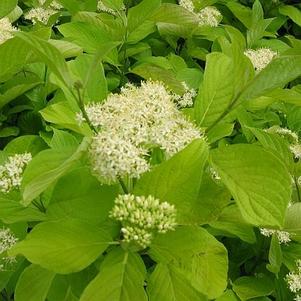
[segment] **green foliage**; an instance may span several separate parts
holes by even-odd
[[[292,301],[301,296],[301,287],[293,292],[287,281],[287,275],[296,271],[296,264],[301,258],[301,79],[301,5],[298,1],[228,0],[86,0],[0,0],[0,299],[4,301],[245,301]],[[153,90],[134,88],[150,81],[157,84]],[[120,174],[108,180],[103,173],[118,170]],[[135,202],[135,216],[129,202],[131,197]],[[137,174],[126,172],[129,165]]]

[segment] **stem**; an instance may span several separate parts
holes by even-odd
[[[123,180],[119,177],[118,180],[125,194],[128,194],[129,193],[128,189]]]
[[[295,177],[294,176],[294,180],[295,186],[297,191],[298,201],[301,202],[301,198],[300,191],[297,178]]]
[[[77,85],[75,85],[75,88],[77,92],[77,98],[79,107],[82,113],[84,118],[91,129],[96,133],[98,133],[98,132],[91,122],[85,109],[85,106],[82,97],[81,98],[80,87]]]

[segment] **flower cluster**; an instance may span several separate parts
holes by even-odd
[[[204,26],[217,27],[222,18],[222,16],[219,10],[216,8],[212,6],[208,6],[201,10],[198,14],[199,21],[199,25]]]
[[[109,216],[122,223],[122,227],[121,231],[123,235],[123,241],[129,243],[134,242],[143,248],[146,248],[150,243],[155,233],[166,233],[167,231],[174,230],[176,223],[176,211],[173,205],[166,202],[161,202],[152,196],[135,196],[130,194],[126,195],[120,195],[116,198],[114,206]]]
[[[15,236],[11,231],[11,230],[7,228],[2,228],[4,229],[0,229],[0,253],[2,256],[4,252],[5,253],[15,245],[18,240]],[[7,265],[12,263],[15,261],[15,257],[5,255],[5,256],[0,258],[1,259],[0,266],[0,271],[4,270]]]
[[[197,94],[195,90],[191,88],[189,88],[187,84],[184,82],[182,82],[182,84],[185,90],[185,93],[182,95],[174,94],[173,97],[174,101],[179,108],[182,108],[189,107],[193,106],[193,100],[196,96]]]
[[[116,15],[116,11],[113,9],[108,7],[104,4],[102,0],[99,0],[97,4],[97,10],[100,12],[105,12],[112,15]]]
[[[24,15],[25,19],[31,20],[34,25],[38,21],[46,25],[47,25],[48,22],[50,17],[58,12],[62,7],[56,0],[52,1],[49,6],[45,7],[43,7],[46,1],[47,0],[39,0],[40,7],[33,8],[30,10]]]
[[[278,126],[274,126],[270,128],[265,130],[266,132],[271,133],[277,134],[282,137],[286,139],[289,142],[290,146],[289,145],[290,150],[296,159],[300,159],[301,157],[301,145],[299,142],[299,138],[297,134],[289,129],[285,128],[282,128]]]
[[[256,71],[260,71],[264,69],[278,54],[278,53],[274,51],[269,48],[260,48],[256,50],[251,49],[247,49],[244,53],[250,60],[252,63]]]
[[[11,190],[15,188],[19,188],[21,184],[22,176],[24,170],[26,166],[32,158],[31,154],[29,153],[26,153],[22,154],[18,154],[8,157],[8,158],[4,165],[0,165],[0,189],[3,193],[7,193],[11,191]]]
[[[104,182],[115,182],[119,177],[128,176],[136,178],[150,168],[148,158],[150,151],[154,148],[159,147],[164,151],[167,157],[170,157],[185,147],[193,140],[201,137],[200,131],[189,121],[184,116],[178,109],[174,101],[174,94],[170,92],[161,84],[157,82],[148,81],[142,83],[140,88],[130,84],[121,89],[121,94],[111,94],[103,104],[91,104],[86,107],[86,111],[89,118],[94,127],[98,129],[99,133],[93,138],[90,149],[90,156],[92,164],[92,168],[97,176]],[[77,118],[82,119],[81,114]]]
[[[199,26],[204,26],[217,27],[222,18],[222,15],[218,9],[213,6],[208,6],[202,9],[198,12],[195,12],[196,9],[192,0],[179,0],[179,5],[183,7],[189,11],[195,14],[199,22]]]
[[[299,301],[301,297],[301,260],[297,260],[296,263],[296,267],[295,271],[291,272],[286,276],[286,280],[288,284],[288,286],[291,292],[297,294],[294,300],[297,301]]]
[[[13,26],[12,25],[10,21],[7,17],[3,17],[5,18],[0,19],[0,45],[9,39],[13,38],[13,34],[11,34],[15,31],[17,31],[17,28]]]
[[[289,233],[285,231],[276,230],[272,229],[262,228],[261,227],[260,232],[263,236],[269,237],[275,234],[278,239],[280,244],[286,244],[290,242],[291,240],[290,233]]]

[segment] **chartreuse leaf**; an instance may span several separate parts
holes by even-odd
[[[287,167],[291,167],[293,163],[293,157],[291,151],[289,150],[289,146],[288,142],[276,134],[268,133],[263,130],[255,128],[248,128],[255,136],[263,147],[270,150],[281,158],[286,165]]]
[[[301,12],[298,8],[291,5],[283,5],[285,6],[281,6],[279,9],[280,14],[287,16],[294,22],[301,27]]]
[[[163,3],[150,19],[156,22],[159,32],[163,35],[168,35],[181,36],[186,37],[191,35],[193,31],[197,26],[198,22],[196,15],[190,12],[181,6],[170,3]]]
[[[210,223],[211,227],[222,230],[238,237],[242,240],[251,244],[256,242],[256,237],[253,228],[250,224],[246,223],[238,209],[236,205],[231,205],[224,208],[217,220]]]
[[[227,283],[228,260],[226,248],[204,229],[196,226],[183,226],[177,228],[176,231],[166,233],[166,234],[157,236],[150,247],[149,255],[157,262],[170,264],[178,268],[185,277],[192,285],[195,289],[212,299],[220,296],[226,287]]]
[[[221,295],[218,299],[217,297],[216,301],[239,301],[238,297],[235,294],[232,290],[226,290],[223,295]]]
[[[178,221],[181,223],[195,223],[199,220],[192,217],[196,217],[194,211],[196,202],[198,202],[198,196],[202,178],[203,169],[208,157],[208,147],[205,141],[201,139],[197,139],[180,152],[142,176],[137,182],[134,191],[135,195],[152,195],[163,201],[167,201],[172,204],[174,204],[178,212]]]
[[[241,50],[236,47],[232,47],[233,54],[230,56],[220,53],[215,52],[206,56],[206,65],[203,82],[201,84],[199,93],[195,103],[195,119],[201,126],[208,127],[212,126],[227,112],[228,114],[235,99],[248,80],[252,73],[250,70],[250,65],[246,58],[241,56],[239,53],[233,53]]]
[[[274,59],[268,66],[258,73],[252,81],[248,84],[239,97],[236,102],[236,105],[240,104],[245,101],[251,100],[270,92],[277,88],[281,88],[286,84],[301,75],[301,56],[295,55],[297,56],[284,56]]]
[[[276,235],[273,235],[271,241],[269,252],[269,264],[267,264],[267,269],[273,273],[277,274],[281,271],[280,270],[282,263],[283,258],[282,253],[281,247],[278,239]]]
[[[25,135],[15,138],[16,139],[10,141],[4,148],[5,152],[14,154],[17,153],[21,153],[30,152],[33,156],[48,146],[46,144],[41,137],[33,135]]]
[[[144,301],[148,300],[148,299],[143,287],[146,274],[146,270],[143,262],[141,258],[138,254],[125,251],[120,248],[117,248],[107,255],[100,267],[100,273],[91,282],[86,288],[81,296],[80,301],[131,301],[135,300]]]
[[[290,206],[287,210],[286,214],[284,227],[285,231],[287,231],[293,234],[293,239],[298,241],[301,242],[301,221],[300,217],[301,211],[301,203],[299,202]]]
[[[87,136],[91,136],[92,132],[88,126],[87,124],[83,123],[84,124],[79,124],[76,119],[76,114],[71,108],[71,107],[68,102],[59,102],[48,106],[42,110],[40,112],[43,118],[47,121],[52,123],[57,124],[65,128]]]
[[[60,177],[63,175],[78,162],[85,153],[87,149],[90,141],[86,138],[84,138],[82,143],[76,150],[68,148],[65,149],[65,151],[52,149],[48,149],[41,152],[36,156],[32,160],[28,165],[23,175],[21,190],[23,197],[22,203],[25,205],[31,204],[29,203],[38,196],[44,191]]]
[[[260,277],[252,277],[246,276],[238,278],[233,284],[233,289],[234,291],[239,297],[242,301],[248,300],[253,298],[266,296],[270,295],[273,291],[274,290],[274,286],[273,281],[269,278],[264,275]]]
[[[1,58],[0,63],[0,82],[2,82],[9,78],[12,75],[20,70],[29,60],[32,55],[32,51],[25,47],[23,41],[20,39],[15,38],[11,39],[0,45],[0,54]]]
[[[15,292],[14,296],[16,301],[44,301],[46,298],[49,289],[55,274],[54,272],[47,270],[37,265],[30,265],[23,271],[17,283]]]
[[[196,290],[179,270],[171,265],[159,263],[151,275],[148,284],[148,290],[149,300],[152,301],[206,301],[208,300],[206,296]]]
[[[16,0],[1,0],[0,5],[0,19],[4,17],[10,13],[17,5],[18,1]]]
[[[65,219],[65,220],[45,222],[39,224],[29,233],[25,239],[14,246],[10,251],[10,255],[14,256],[20,254],[26,257],[32,263],[37,264],[46,269],[62,274],[66,274],[80,271],[95,261],[108,246],[111,239],[109,234],[94,224],[90,224],[74,219]]]
[[[54,46],[48,42],[32,34],[23,32],[18,32],[17,37],[22,40],[24,44],[38,56],[40,60],[42,60],[50,69],[60,80],[66,87],[71,87],[72,83],[70,75],[68,69],[67,65],[61,52]]]
[[[45,219],[46,217],[45,215],[35,208],[25,207],[21,205],[18,201],[12,200],[8,198],[0,197],[0,220],[1,220],[6,223],[28,222],[33,221],[41,221]]]
[[[207,127],[217,120],[220,116],[227,108],[233,99],[234,88],[233,87],[233,77],[232,66],[233,62],[230,57],[222,53],[212,53],[207,56],[203,83],[202,83],[200,92],[196,101],[195,108],[195,118],[200,125]]]
[[[251,145],[237,144],[213,150],[211,153],[211,160],[214,167],[233,196],[242,214],[246,221],[254,225],[265,225],[281,227],[284,222],[285,212],[291,196],[291,177],[286,167],[278,157],[271,152],[256,145]]]
[[[60,219],[70,217],[97,223],[101,222],[107,219],[109,212],[113,206],[116,197],[118,193],[118,186],[101,185],[97,179],[91,175],[89,168],[83,167],[74,170],[67,174],[58,181],[52,193],[51,202],[47,209],[47,216],[51,219]],[[74,183],[78,183],[75,186]]]

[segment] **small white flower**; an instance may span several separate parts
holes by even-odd
[[[260,232],[263,236],[269,237],[275,234],[278,239],[280,244],[286,244],[290,242],[291,240],[290,233],[289,233],[285,231],[276,230],[272,229],[262,228],[261,227]]]
[[[97,4],[97,10],[100,12],[105,12],[112,15],[116,15],[116,11],[113,9],[108,7],[104,4],[102,0],[99,0]]]
[[[294,299],[294,301],[301,301],[301,295],[296,295]]]
[[[301,157],[301,144],[293,144],[295,145],[291,145],[290,148],[291,151],[296,159],[300,159]]]
[[[293,271],[289,272],[289,274],[287,274],[286,279],[289,288],[291,292],[295,293],[299,293],[296,296],[295,300],[296,300],[300,299],[301,285],[301,260],[297,260],[296,263],[296,269]]]
[[[247,49],[244,53],[251,61],[255,69],[255,70],[260,71],[264,69],[276,56],[277,58],[278,53],[274,51],[269,48],[260,48],[256,50],[251,49]]]
[[[195,8],[193,3],[192,0],[179,0],[179,5],[183,7],[189,11],[191,12],[195,12],[194,11]]]
[[[99,174],[99,178],[107,178],[111,182],[122,176],[139,177],[139,175],[149,169],[148,156],[154,148],[158,147],[164,151],[167,159],[184,148],[195,139],[202,137],[201,131],[185,118],[185,116],[178,110],[174,100],[174,94],[167,90],[161,83],[149,81],[147,82],[142,82],[140,87],[129,84],[122,88],[120,94],[111,94],[104,103],[91,104],[85,107],[88,116],[91,122],[96,129],[101,132],[94,137],[91,147],[92,168]],[[80,123],[84,120],[80,113],[77,117]]]
[[[143,196],[136,196],[130,194],[126,195],[120,195],[116,198],[114,207],[110,213],[110,217],[122,223],[122,227],[121,231],[123,235],[123,241],[128,242],[134,241],[143,248],[147,247],[151,243],[154,233],[165,233],[174,229],[176,225],[176,211],[173,205],[166,202],[161,202],[152,196],[145,197]]]
[[[32,158],[31,154],[29,153],[25,153],[23,154],[18,154],[8,157],[8,158],[4,165],[0,165],[0,190],[5,193],[9,193],[12,189],[20,187],[22,179],[22,175],[24,170],[26,166]]]
[[[7,228],[4,228],[0,229],[0,254],[1,254],[9,250],[13,246],[15,245],[18,240],[15,236],[11,231],[11,230]]]
[[[199,19],[199,24],[200,26],[204,26],[217,27],[219,24],[222,18],[222,15],[218,9],[212,6],[208,6],[208,7],[203,8],[197,15]]]
[[[193,100],[196,96],[197,94],[195,90],[191,88],[189,88],[187,84],[184,82],[182,82],[182,84],[185,90],[185,93],[181,96],[177,94],[174,94],[173,98],[178,107],[181,108],[189,107],[193,106]]]
[[[33,8],[26,13],[24,15],[25,19],[30,20],[31,20],[33,24],[36,24],[37,22],[38,21],[46,25],[47,25],[48,22],[50,17],[58,12],[59,11],[51,7],[47,8],[41,7]]]
[[[17,28],[13,26],[7,17],[3,17],[5,18],[0,19],[0,44],[1,44],[10,39],[13,38],[13,32],[17,31]]]

